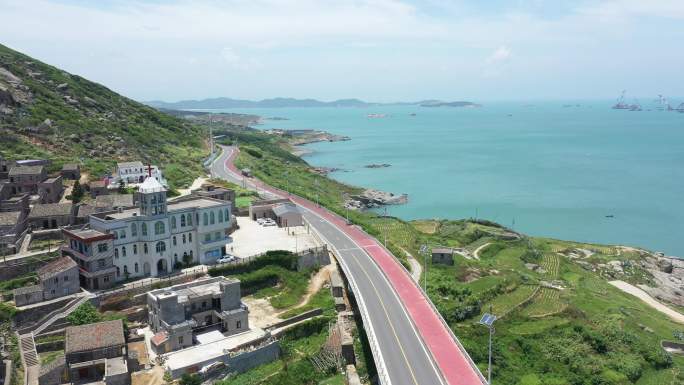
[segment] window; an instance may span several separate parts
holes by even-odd
[[[176,218],[177,217],[173,216],[171,218],[171,228],[174,229],[176,228]]]
[[[146,236],[147,234],[147,224],[143,222],[141,225],[141,231],[143,236]]]
[[[59,283],[59,277],[55,277],[54,279],[54,283]]]
[[[132,236],[137,236],[137,225],[138,224],[134,223],[132,224],[131,225],[131,232]]]
[[[122,248],[122,256],[125,257],[127,256],[126,248],[124,245]]]
[[[108,244],[106,243],[99,243],[97,247],[99,252],[106,252],[108,249]]]
[[[124,274],[124,275],[128,274],[127,264],[126,266],[125,264],[123,268]]]
[[[210,224],[215,224],[215,215],[213,211],[211,212],[210,213]]]
[[[218,217],[218,222],[221,223],[223,222],[223,211],[221,210],[219,210]]]
[[[144,253],[147,254],[148,252],[148,247],[146,243],[144,244],[143,245]]]
[[[166,249],[165,242],[161,241],[158,241],[155,246],[156,252],[161,253],[165,251]]]
[[[67,275],[66,274],[63,278],[63,279],[65,282],[69,280],[69,276]]]
[[[241,322],[242,321],[238,320],[236,322],[236,328],[239,329],[241,328]]]
[[[116,276],[119,277],[120,275],[120,270],[118,266],[116,266]],[[124,267],[124,272],[125,270],[125,265]]]
[[[155,234],[158,235],[164,234],[165,230],[165,226],[163,222],[161,221],[157,221],[155,224]]]
[[[114,257],[118,259],[119,257],[119,252],[117,248],[115,248],[114,251]]]
[[[192,242],[192,233],[189,233],[188,236],[189,240],[188,238],[189,242]]]
[[[224,215],[225,221],[229,221],[230,219],[229,215],[229,211],[228,209],[224,209]]]
[[[206,308],[206,301],[203,301],[202,304],[202,308]]]
[[[204,237],[204,241],[206,242],[210,242],[211,240],[211,235],[210,233],[206,233]]]
[[[137,253],[137,244],[134,244],[133,247],[133,254],[136,255]]]
[[[221,232],[215,232],[214,237],[215,240],[220,240],[221,238]]]
[[[126,238],[126,233],[125,229],[122,229],[120,232],[119,238],[124,239]]]
[[[193,224],[191,213],[190,215],[188,212],[187,217],[187,222],[189,226],[192,226]]]
[[[134,265],[134,269],[135,273],[138,273],[139,267],[138,269],[138,265],[137,261]]]
[[[105,265],[105,259],[99,259],[98,262],[98,267],[104,267]]]
[[[185,227],[186,225],[186,216],[182,214],[181,213],[180,219],[180,223],[181,227]]]
[[[108,281],[109,283],[110,278],[110,277],[111,276],[107,275],[103,277],[103,282],[107,283]]]
[[[178,338],[178,342],[179,344],[183,344],[183,336],[179,336]]]
[[[203,223],[206,227],[208,224],[208,214],[205,212],[203,215]]]
[[[177,240],[176,236],[173,236],[172,239],[173,246],[176,246],[177,244]]]
[[[186,242],[186,235],[184,234],[182,234],[182,243],[185,244]]]

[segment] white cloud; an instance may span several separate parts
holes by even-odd
[[[495,64],[499,63],[504,62],[510,59],[511,55],[511,50],[505,46],[501,46],[495,50],[486,60],[487,64]]]

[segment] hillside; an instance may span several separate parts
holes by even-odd
[[[428,220],[408,222],[367,212],[350,211],[349,218],[379,239],[387,238],[388,247],[408,269],[408,254],[413,255],[427,276],[428,295],[482,371],[486,373],[488,332],[478,321],[483,313],[492,310],[500,319],[495,322],[493,383],[504,385],[627,385],[684,384],[684,357],[663,351],[660,341],[678,341],[684,327],[630,294],[626,294],[608,282],[620,280],[648,288],[660,280],[677,281],[678,266],[666,265],[665,260],[645,250],[616,246],[599,245],[526,236],[489,221],[468,219],[458,220]],[[344,198],[358,189],[317,174],[311,166],[284,151],[289,144],[258,132],[228,132],[225,143],[239,141],[242,150],[237,161],[238,167],[250,167],[255,176],[271,184],[319,202],[342,215]],[[432,247],[446,246],[459,249],[452,266],[426,262],[420,253],[421,245]],[[670,308],[682,309],[670,303]]]
[[[89,173],[96,177],[109,172],[117,160],[140,160],[157,164],[162,167],[172,186],[177,187],[190,183],[194,177],[201,173],[201,161],[207,154],[204,131],[201,127],[163,113],[120,95],[101,85],[41,62],[0,44],[0,134],[2,142],[0,154],[7,159],[34,158],[48,158],[53,160],[52,169],[58,169],[63,162],[81,161]]]

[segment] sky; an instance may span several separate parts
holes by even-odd
[[[454,1],[442,0],[174,0],[170,1],[0,0],[0,43],[38,59],[100,83],[133,99],[171,101],[217,97],[256,99],[275,97],[315,98],[325,100],[356,98],[379,102],[431,99],[485,101],[492,100],[530,100],[615,99],[624,88],[633,97],[684,96],[684,0],[607,0],[603,1],[519,0]]]

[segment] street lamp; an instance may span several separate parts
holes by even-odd
[[[489,313],[485,313],[479,322],[479,324],[486,326],[489,330],[489,347],[488,370],[488,384],[491,385],[492,360],[492,337],[495,331],[493,324],[497,317],[493,314]],[[492,307],[490,304],[490,312],[492,312]]]

